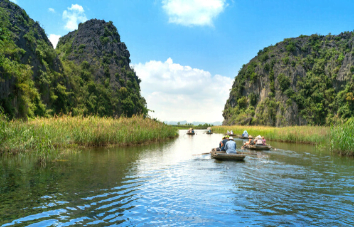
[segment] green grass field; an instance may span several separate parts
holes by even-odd
[[[113,144],[122,145],[129,145],[138,144],[150,141],[157,141],[163,139],[175,137],[178,135],[177,130],[160,122],[155,121],[149,118],[144,118],[140,116],[134,116],[131,118],[118,118],[84,117],[75,117],[65,116],[49,118],[37,118],[24,122],[20,120],[11,121],[7,121],[3,115],[0,118],[0,153],[13,153],[30,151],[40,154],[44,154],[61,147],[63,148],[73,146],[104,146]]]

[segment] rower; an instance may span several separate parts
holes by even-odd
[[[225,148],[227,154],[234,154],[238,153],[236,151],[236,144],[234,140],[233,142],[233,137],[229,137],[229,141],[226,143]]]

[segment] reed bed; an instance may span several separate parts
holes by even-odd
[[[259,135],[264,136],[268,140],[287,142],[299,143],[318,144],[324,143],[328,138],[330,134],[330,127],[316,126],[296,126],[277,128],[273,127],[261,126],[214,126],[213,128],[214,132],[225,133],[232,130],[234,134],[241,135],[245,129],[249,134],[255,137]]]
[[[340,154],[350,156],[354,156],[354,120],[352,119],[347,122],[347,123],[334,127],[331,128],[331,138],[330,142],[331,150]]]
[[[128,145],[139,144],[150,141],[156,141],[169,138],[176,137],[178,134],[176,129],[160,122],[155,121],[149,118],[145,118],[141,116],[134,116],[131,118],[105,118],[93,116],[87,117],[78,117],[64,116],[49,118],[37,118],[25,122],[18,120],[8,122],[3,115],[0,118],[0,153],[14,153],[19,152],[34,151],[41,154],[47,153],[59,147],[82,146],[104,146],[113,144],[120,145]]]

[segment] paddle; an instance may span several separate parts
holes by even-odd
[[[206,155],[211,153],[209,152],[207,153],[197,154],[193,154],[193,156],[202,155]]]

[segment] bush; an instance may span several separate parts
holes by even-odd
[[[279,73],[278,79],[277,77],[279,85],[282,91],[284,91],[289,88],[290,84],[290,80],[289,77],[288,77],[281,73],[280,75]]]
[[[101,36],[100,39],[102,45],[106,45],[110,40],[110,38],[109,37],[105,37]]]
[[[295,51],[296,49],[295,43],[293,42],[288,42],[290,43],[286,46],[286,50],[291,53]]]
[[[287,65],[289,62],[289,57],[286,57],[282,59],[283,63],[283,64]]]
[[[248,102],[246,97],[245,96],[241,97],[241,98],[237,100],[238,106],[241,108],[246,108],[247,106],[247,102]]]
[[[260,60],[263,62],[267,61],[269,59],[269,55],[266,53],[265,53],[260,56]]]
[[[250,93],[248,97],[249,98],[249,102],[252,106],[256,105],[257,101],[257,97],[254,93]]]

